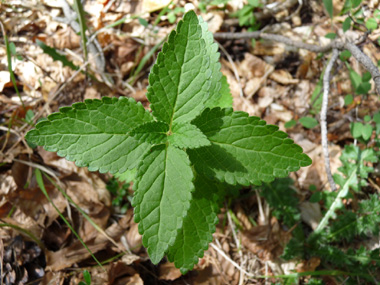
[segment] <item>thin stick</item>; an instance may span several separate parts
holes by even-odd
[[[347,42],[346,44],[345,42],[345,48],[351,52],[351,53],[355,58],[359,62],[370,72],[373,79],[374,80],[377,93],[380,95],[380,72],[378,67],[374,65],[371,59],[358,48],[355,44]]]
[[[275,34],[264,33],[260,31],[256,31],[254,32],[230,33],[214,33],[214,38],[217,39],[265,39],[286,44],[286,45],[295,47],[308,50],[317,53],[326,52],[330,51],[333,47],[339,43],[342,45],[340,42],[334,41],[329,44],[325,46],[321,46],[315,45],[293,40],[287,37]]]
[[[344,42],[338,39],[333,41],[329,44],[324,46],[320,46],[316,45],[293,40],[287,37],[275,34],[264,33],[261,31],[257,31],[253,32],[231,33],[214,33],[214,39],[264,39],[273,41],[283,43],[287,45],[302,49],[308,50],[317,53],[323,53],[328,52],[334,49],[341,50],[339,51],[346,49],[350,51],[353,57],[361,63],[371,74],[376,86],[376,91],[379,96],[380,94],[380,72],[378,68],[367,55],[362,52],[357,46],[358,43]],[[359,42],[363,42],[363,38]]]
[[[231,216],[229,210],[227,212],[227,216],[228,220],[232,233],[235,243],[236,244],[240,259],[240,268],[242,268],[242,264],[243,256],[242,254],[240,242],[238,238],[237,237],[235,230],[235,225],[233,224]],[[240,272],[239,281],[239,285],[243,284],[244,280],[244,273],[241,269]]]
[[[252,278],[256,276],[246,271],[242,268],[234,261],[229,257],[218,247],[215,244],[211,243],[210,245],[220,254],[235,267],[240,271],[241,271],[248,276]]]
[[[230,55],[222,45],[218,42],[218,45],[221,50],[226,56],[231,65],[232,68],[236,79],[238,83],[240,92],[240,97],[244,98],[244,94],[243,91],[239,74],[235,64]]]
[[[332,191],[336,191],[337,189],[336,185],[332,176],[330,164],[329,152],[328,150],[327,127],[327,122],[326,122],[328,103],[328,99],[330,84],[330,77],[332,68],[337,59],[339,55],[339,51],[337,49],[333,49],[332,55],[330,60],[326,67],[325,72],[323,78],[323,93],[322,106],[320,115],[321,133],[322,147],[324,155],[325,165],[328,180]]]

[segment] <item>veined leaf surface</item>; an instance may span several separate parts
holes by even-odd
[[[139,231],[143,236],[143,243],[146,248],[153,263],[157,264],[163,257],[169,246],[174,243],[179,229],[182,227],[184,217],[186,216],[192,198],[191,193],[194,188],[192,181],[193,179],[193,174],[188,157],[184,151],[172,146],[164,144],[153,147],[148,154],[144,157],[137,174],[135,187],[136,191],[133,201],[135,220],[139,225]]]
[[[194,12],[190,11],[185,15],[183,20],[178,23],[177,30],[172,32],[169,37],[168,42],[164,44],[162,51],[158,55],[157,61],[153,67],[149,76],[149,84],[147,96],[151,103],[151,107],[153,114],[157,119],[168,123],[171,128],[173,122],[184,122],[189,121],[197,116],[204,108],[204,103],[209,95],[211,71],[210,66],[210,57],[206,52],[206,46],[205,42],[202,38],[202,29]]]
[[[201,175],[197,174],[194,182],[195,190],[192,195],[192,199],[190,207],[186,216],[183,221],[183,226],[178,233],[175,243],[170,247],[167,255],[170,261],[175,262],[175,266],[180,269],[183,274],[194,267],[194,266],[204,254],[204,250],[207,250],[209,244],[212,240],[212,235],[215,231],[215,226],[218,221],[217,213],[219,212],[220,208],[219,202],[224,198],[225,187],[224,185],[211,180]]]
[[[213,109],[207,109],[198,117],[193,122],[208,138],[212,145],[192,150],[189,148],[188,152],[191,160],[198,172],[214,177],[221,181],[234,185],[238,183],[243,185],[256,184],[260,185],[262,181],[267,182],[271,181],[276,177],[285,177],[290,171],[297,171],[300,167],[311,165],[311,160],[307,155],[302,153],[302,148],[294,143],[291,139],[287,138],[287,134],[278,130],[278,126],[268,125],[257,117],[249,117],[247,113],[241,112],[233,112],[232,109],[224,109],[217,108]]]
[[[219,59],[220,55],[218,51],[218,45],[214,41],[213,34],[208,30],[208,26],[207,22],[205,22],[201,16],[198,16],[199,22],[202,29],[202,38],[206,43],[205,47],[206,53],[210,58],[210,65],[211,75],[209,81],[210,81],[209,96],[207,101],[205,105],[211,108],[216,107],[217,102],[219,101],[221,96],[221,91],[220,93],[222,83],[221,80],[222,79],[221,66]]]
[[[37,124],[36,129],[30,131],[26,136],[27,140],[43,147],[49,151],[56,151],[58,155],[65,157],[69,160],[75,161],[78,166],[88,166],[89,170],[94,171],[98,170],[101,172],[123,172],[129,169],[135,168],[138,164],[142,156],[149,148],[149,144],[144,142],[140,142],[127,134],[133,129],[139,125],[153,120],[151,114],[145,110],[143,106],[130,98],[113,98],[103,97],[102,100],[86,100],[85,103],[76,103],[69,107],[60,108],[60,112],[54,113],[48,117],[48,119]]]
[[[191,124],[187,123],[175,123],[172,128],[172,134],[168,138],[168,140],[171,144],[180,148],[197,148],[203,146],[209,145],[211,144],[208,140],[206,136],[195,126]]]

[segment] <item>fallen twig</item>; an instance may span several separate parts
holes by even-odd
[[[323,53],[328,52],[334,49],[340,51],[345,49],[349,50],[354,58],[363,65],[365,69],[369,71],[375,83],[376,89],[377,94],[380,95],[380,72],[377,66],[372,62],[370,58],[359,49],[355,43],[345,42],[339,39],[333,41],[329,44],[324,46],[315,45],[293,40],[287,37],[275,34],[264,33],[260,31],[253,32],[231,33],[215,33],[214,36],[215,39],[264,39],[282,43],[286,44],[286,45],[308,50],[317,53]]]
[[[214,33],[214,38],[217,39],[263,39],[271,40],[277,42],[283,43],[287,45],[307,50],[318,53],[330,51],[333,47],[338,48],[337,45],[342,48],[341,42],[334,41],[329,44],[325,46],[321,46],[312,44],[305,43],[300,41],[291,40],[293,39],[287,37],[275,34],[264,33],[260,31],[256,31],[254,32],[228,33]]]
[[[339,51],[337,49],[333,49],[331,58],[326,67],[323,78],[323,95],[321,111],[320,116],[321,134],[322,146],[324,156],[326,173],[332,191],[336,191],[337,189],[336,185],[332,176],[328,147],[327,132],[327,122],[326,122],[328,103],[328,99],[330,83],[330,77],[332,68],[337,59],[339,55]]]

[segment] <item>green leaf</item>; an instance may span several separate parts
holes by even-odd
[[[30,109],[26,112],[25,119],[25,121],[31,124],[33,119],[35,115],[33,111]]]
[[[135,222],[139,223],[138,227],[140,232],[143,236],[143,245],[146,247],[152,262],[156,264],[161,260],[168,249],[175,242],[178,231],[183,226],[183,220],[190,206],[191,194],[194,188],[192,181],[193,175],[189,159],[184,151],[169,145],[159,145],[152,148],[144,158],[138,169],[137,180],[135,186],[135,193],[132,204],[135,208]]]
[[[290,128],[294,127],[297,123],[296,121],[292,119],[293,120],[291,120],[287,122],[286,122],[284,126],[286,127],[284,128]]]
[[[317,84],[314,90],[310,99],[310,104],[312,105],[312,109],[309,113],[314,114],[319,113],[322,105],[322,98],[323,100],[322,91],[322,87],[323,83],[321,79],[320,79]]]
[[[218,214],[220,207],[218,202],[224,198],[225,186],[207,178],[201,175],[197,175],[194,182],[195,190],[192,195],[193,196],[190,207],[186,216],[183,221],[183,226],[178,234],[175,242],[169,249],[168,254],[168,258],[171,262],[175,262],[175,266],[180,269],[183,274],[190,270],[198,263],[198,259],[204,256],[204,250],[207,250],[209,244],[212,240],[212,235],[215,231],[215,226],[218,221],[217,212]]]
[[[204,108],[204,104],[209,95],[211,71],[210,68],[210,60],[205,42],[202,38],[202,29],[194,12],[190,11],[185,15],[183,20],[178,23],[177,30],[172,32],[169,37],[168,42],[164,44],[162,51],[158,55],[157,61],[153,67],[149,76],[149,84],[147,96],[151,104],[150,106],[155,117],[159,120],[168,123],[171,128],[173,122],[184,122],[189,121],[197,116]]]
[[[341,15],[345,14],[351,10],[352,6],[351,0],[346,0],[340,13],[340,15]]]
[[[174,23],[175,23],[177,17],[176,16],[174,12],[172,11],[173,12],[169,12],[167,16],[169,23],[173,24]]]
[[[370,72],[367,71],[363,73],[362,78],[362,82],[368,82],[370,81],[372,77]]]
[[[350,29],[352,20],[351,19],[350,17],[347,17],[343,23],[342,27],[344,32],[345,32]]]
[[[51,56],[54,61],[59,61],[64,65],[62,66],[66,66],[72,69],[73,70],[77,70],[80,68],[74,64],[73,63],[72,61],[68,60],[66,56],[57,52],[56,49],[46,45],[45,43],[37,39],[36,42],[39,47],[43,50],[43,52]]]
[[[152,144],[152,145],[165,143],[167,141],[167,137],[169,129],[168,123],[162,122],[152,121],[154,122],[148,122],[139,126],[131,131],[130,134],[132,136],[137,140],[141,142],[146,142]]]
[[[376,133],[379,134],[380,132],[380,112],[376,113],[373,117],[373,119],[376,124]]]
[[[10,51],[12,56],[13,56],[17,59],[21,61],[22,60],[24,59],[17,53],[17,52],[15,44],[12,42],[10,42],[8,46],[9,46],[9,51]]]
[[[91,277],[90,273],[86,270],[84,270],[83,275],[84,279],[86,283],[86,285],[90,285],[91,283]]]
[[[366,94],[370,91],[371,87],[371,83],[367,82],[364,82],[360,83],[358,87],[357,87],[355,91],[356,91],[356,93],[360,95],[365,94]]]
[[[210,67],[211,72],[210,83],[209,96],[205,105],[207,107],[216,107],[216,103],[221,99],[222,76],[221,70],[221,65],[219,61],[220,55],[218,51],[218,45],[214,41],[213,35],[208,29],[208,24],[203,20],[201,16],[198,16],[199,22],[202,29],[202,38],[205,42],[206,53],[210,59]]]
[[[349,94],[345,96],[344,101],[345,106],[347,106],[353,103],[354,98],[352,94]]]
[[[370,18],[365,22],[365,26],[368,28],[366,29],[373,30],[377,29],[378,25],[376,19],[372,18]]]
[[[37,124],[36,128],[27,133],[26,139],[35,144],[42,146],[49,151],[53,151],[71,161],[75,161],[77,165],[83,167],[87,165],[90,171],[111,172],[111,173],[122,172],[136,167],[149,146],[148,143],[140,142],[127,134],[139,125],[153,120],[152,116],[147,112],[141,104],[130,98],[113,98],[103,97],[102,100],[85,100],[85,103],[76,103],[69,107],[62,107],[59,112],[51,114],[48,119]]]
[[[351,0],[352,2],[352,8],[354,9],[360,5],[362,1],[363,0]]]
[[[295,144],[284,132],[278,131],[278,127],[273,125],[268,125],[263,121],[256,117],[249,117],[247,113],[241,112],[232,112],[232,109],[207,109],[198,117],[193,122],[208,138],[212,145],[192,150],[187,150],[191,160],[197,171],[210,177],[215,177],[220,181],[235,185],[237,183],[244,185],[255,184],[261,185],[261,181],[268,182],[272,181],[276,177],[286,177],[290,171],[297,171],[300,167],[310,165],[311,161],[309,157],[302,153],[302,148]]]
[[[319,124],[317,120],[315,118],[309,117],[303,117],[299,119],[299,121],[305,128],[309,128],[310,129],[315,127]]]
[[[348,65],[350,79],[353,86],[355,90],[358,88],[362,81],[362,79],[360,75],[356,72],[349,66]]]
[[[379,9],[375,9],[374,13],[373,14],[374,17],[378,19],[380,19],[380,10]]]
[[[325,35],[325,38],[331,39],[335,39],[337,35],[335,34],[337,33],[329,33]]]
[[[145,28],[148,27],[149,23],[144,19],[140,17],[138,17],[138,21],[141,25],[145,27]]]
[[[227,80],[226,76],[223,75],[221,79],[221,90],[220,88],[221,97],[220,97],[218,102],[213,106],[208,106],[211,108],[217,107],[224,108],[229,108],[233,106],[233,100]]]
[[[340,54],[339,56],[342,61],[347,61],[351,56],[351,52],[347,50],[343,50]]]
[[[195,126],[188,123],[174,123],[172,129],[172,134],[168,137],[168,141],[173,145],[180,148],[198,148],[203,146],[207,146],[211,144],[205,135]]]
[[[366,122],[370,122],[371,120],[371,116],[369,115],[365,115],[363,119],[365,123]]]
[[[365,124],[362,129],[362,136],[365,141],[369,140],[369,139],[371,136],[373,131],[373,127],[369,124]]]
[[[332,0],[323,0],[323,1],[325,8],[329,15],[332,20],[333,17],[333,5]]]
[[[355,123],[351,123],[351,132],[353,137],[356,138],[360,138],[362,136],[362,132],[363,124],[359,122],[353,122]]]
[[[289,178],[283,178],[275,180],[271,183],[263,184],[260,194],[273,209],[273,215],[278,219],[282,219],[286,226],[291,227],[301,219],[300,212],[298,208],[299,198],[298,200],[297,193],[292,188],[293,180]]]

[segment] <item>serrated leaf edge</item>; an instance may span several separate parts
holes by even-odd
[[[130,103],[134,104],[135,103],[138,108],[142,108],[146,114],[148,114],[151,116],[150,112],[146,110],[140,102],[136,102],[133,98],[119,97],[120,98],[113,97],[109,97],[105,96],[100,99],[87,99],[83,102],[79,102],[75,103],[70,106],[66,106],[59,108],[59,111],[51,114],[45,119],[37,123],[34,129],[30,130],[25,136],[25,139],[33,142],[29,137],[34,133],[39,132],[39,128],[45,125],[50,124],[54,121],[62,118],[61,116],[67,112],[73,110],[88,109],[87,106],[91,103],[96,102],[104,104],[113,104],[121,100],[126,100]],[[88,167],[90,171],[99,171],[103,173],[110,172],[111,174],[119,172],[120,170],[115,171],[111,172],[107,169],[103,169],[100,171],[102,167],[91,167],[87,164],[79,160],[76,160],[69,155],[71,154],[63,155],[61,154],[58,148],[44,145],[40,145],[48,151],[55,152],[61,157],[73,162],[79,167]]]

